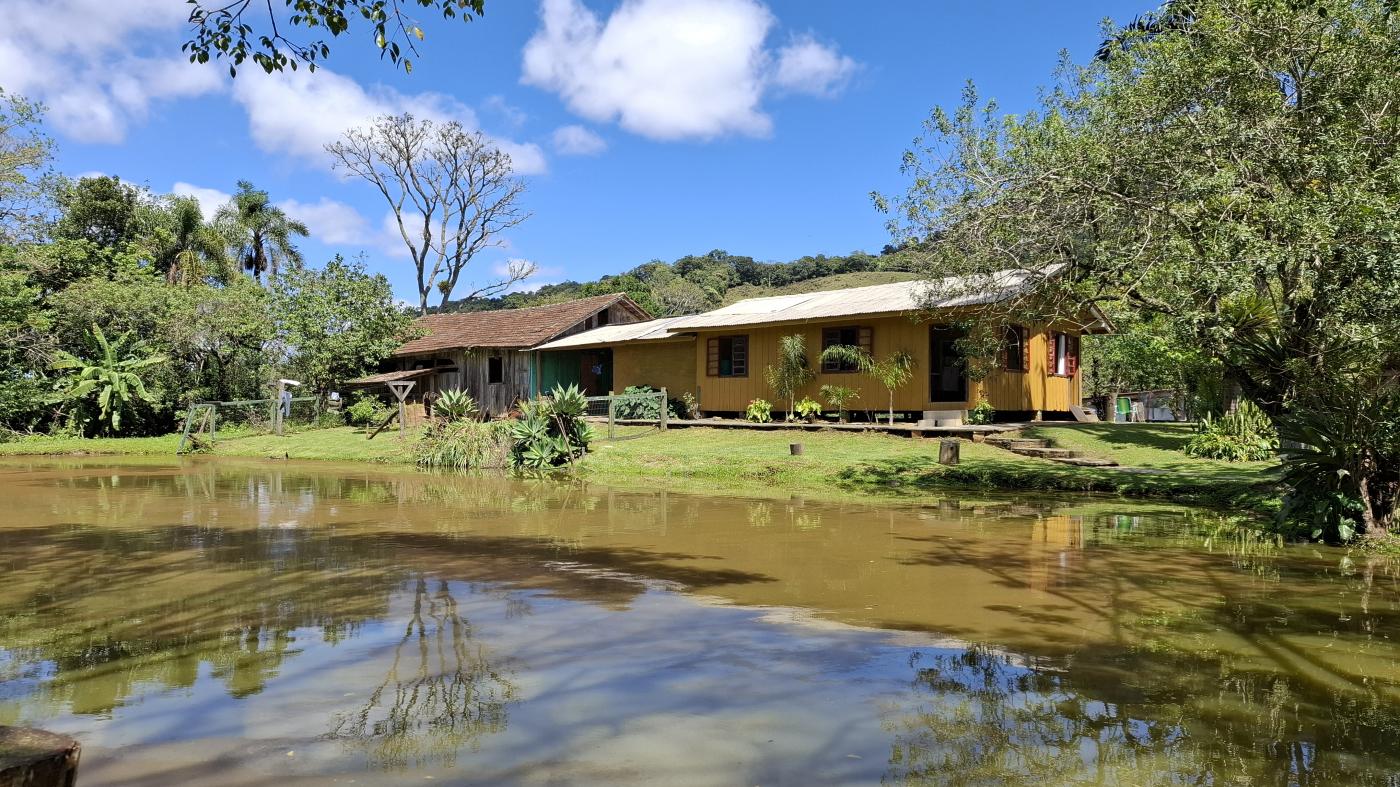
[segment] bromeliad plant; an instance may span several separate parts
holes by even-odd
[[[511,435],[514,440],[513,463],[518,469],[543,470],[571,462],[588,451],[589,444],[595,439],[594,429],[582,419],[587,409],[587,397],[575,384],[568,387],[556,386],[550,396],[520,403],[521,418],[511,423]]]
[[[148,354],[144,343],[128,332],[110,341],[99,326],[94,323],[90,335],[95,353],[92,359],[80,358],[66,351],[60,351],[51,367],[56,370],[75,370],[69,385],[55,401],[76,404],[74,420],[86,433],[88,425],[96,423],[98,431],[114,433],[120,431],[123,415],[131,412],[139,402],[152,402],[156,400],[147,390],[141,378],[141,371],[165,362],[165,356]]]

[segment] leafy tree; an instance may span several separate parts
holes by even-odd
[[[214,221],[243,269],[251,272],[255,280],[261,281],[264,274],[276,276],[282,265],[301,265],[302,257],[294,242],[294,237],[305,237],[310,233],[305,224],[288,217],[283,210],[272,203],[267,192],[256,189],[249,181],[239,181],[237,191],[230,202],[218,210]]]
[[[44,177],[52,155],[52,142],[41,130],[41,110],[38,105],[0,89],[0,242],[15,242],[32,239],[37,234],[45,196]]]
[[[94,324],[90,334],[95,352],[89,360],[61,350],[51,368],[57,370],[71,370],[75,371],[68,388],[61,394],[61,400],[78,405],[77,421],[85,428],[95,422],[101,432],[120,432],[123,415],[129,413],[140,401],[151,402],[155,399],[147,390],[141,378],[142,371],[165,362],[165,357],[148,353],[143,343],[128,332],[110,342],[100,327]]]
[[[80,178],[61,187],[57,199],[61,214],[52,231],[53,238],[88,241],[100,248],[120,249],[138,240],[149,228],[149,213],[142,210],[145,195],[140,188],[123,182],[117,177],[106,175]]]
[[[805,338],[801,333],[780,337],[778,351],[778,365],[768,365],[764,373],[769,386],[779,398],[789,398],[788,420],[795,418],[795,393],[815,377],[814,371],[810,368],[806,353]]]
[[[862,348],[849,345],[833,345],[822,352],[821,358],[823,362],[832,361],[855,364],[860,371],[887,389],[889,406],[888,415],[890,424],[894,423],[894,392],[907,384],[912,378],[916,362],[911,354],[903,350],[896,351],[882,361],[876,361],[871,353]]]
[[[271,310],[277,326],[277,339],[286,358],[286,367],[314,390],[324,391],[339,381],[356,377],[373,368],[409,337],[412,320],[396,304],[389,281],[382,275],[367,273],[360,262],[348,263],[337,257],[320,270],[297,267],[278,275],[276,288],[271,294]]]
[[[440,122],[404,115],[378,117],[368,128],[348,130],[341,140],[326,146],[338,170],[371,183],[389,204],[401,237],[416,267],[421,314],[427,314],[429,297],[435,288],[441,295],[440,307],[447,305],[464,271],[479,252],[502,244],[502,233],[530,218],[517,204],[526,186],[513,174],[511,157],[478,131],[469,131],[457,121]],[[495,296],[535,273],[534,264],[523,261],[510,262],[506,275],[471,292],[466,299]]]
[[[1218,361],[1247,396],[1276,416],[1296,396],[1303,369],[1326,367],[1332,338],[1368,325],[1389,336],[1400,323],[1400,148],[1400,21],[1388,0],[1327,0],[1305,4],[1233,0],[1203,0],[1175,6],[1161,24],[1131,25],[1111,32],[1103,56],[1082,67],[1067,62],[1036,112],[1002,117],[970,89],[955,112],[935,110],[904,166],[912,185],[898,197],[877,197],[877,205],[889,211],[895,239],[920,255],[930,280],[961,274],[966,280],[933,288],[935,297],[984,291],[1005,268],[1022,271],[1030,281],[1015,297],[973,309],[981,323],[1079,317],[1086,303],[1122,301],[1141,313],[1161,315],[1188,344]],[[1236,350],[1257,323],[1258,306],[1265,307],[1273,343],[1296,364],[1251,365]]]
[[[48,321],[40,300],[41,290],[29,282],[22,271],[0,266],[0,426],[8,425],[22,428],[33,425],[40,415],[48,388],[48,382],[38,370],[43,353],[42,337],[48,332]]]
[[[411,73],[413,63],[406,53],[418,54],[417,44],[425,40],[426,34],[411,14],[416,9],[454,19],[469,21],[483,13],[485,0],[287,0],[254,4],[251,0],[219,0],[209,5],[203,0],[188,0],[191,6],[189,22],[193,27],[192,37],[181,46],[192,63],[207,63],[210,59],[228,58],[231,76],[248,58],[268,73],[297,69],[300,62],[312,70],[330,54],[330,44],[323,38],[300,41],[290,37],[292,29],[327,30],[333,38],[349,32],[354,25],[367,25],[381,57]],[[283,5],[290,15],[275,9]]]

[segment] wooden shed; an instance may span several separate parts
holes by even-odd
[[[486,413],[495,416],[506,413],[520,400],[529,398],[539,392],[535,348],[552,340],[604,326],[647,321],[652,316],[622,292],[521,309],[435,314],[420,318],[415,323],[425,333],[397,348],[380,372],[420,371],[412,398],[418,399],[429,390],[463,389],[475,398]],[[579,369],[579,381],[587,388],[598,388],[600,381],[584,373],[595,368]]]

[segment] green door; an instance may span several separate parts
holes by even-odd
[[[567,386],[572,385],[580,385],[581,355],[578,351],[547,351],[538,353],[540,359],[539,384],[541,393],[549,392],[557,385]]]

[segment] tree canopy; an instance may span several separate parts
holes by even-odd
[[[254,4],[253,0],[187,0],[190,6],[189,21],[193,29],[190,37],[182,46],[192,63],[205,63],[222,58],[228,60],[230,74],[236,76],[238,68],[250,59],[267,73],[295,70],[302,64],[311,70],[330,55],[330,42],[319,34],[328,33],[332,39],[358,30],[369,33],[381,57],[411,73],[413,63],[408,54],[418,56],[418,46],[427,36],[414,12],[439,15],[445,20],[470,21],[483,13],[485,0],[280,0]],[[311,38],[296,37],[310,31]]]
[[[1337,0],[1300,4],[1252,0],[1204,0],[1173,4],[1154,21],[1106,31],[1106,48],[1088,65],[1065,62],[1035,112],[1004,117],[969,87],[959,108],[934,111],[903,163],[911,185],[900,196],[875,196],[900,244],[917,250],[929,278],[968,276],[961,290],[982,289],[997,270],[1029,271],[1041,285],[1006,303],[984,306],[978,316],[989,331],[1014,319],[1077,316],[1087,303],[1120,302],[1145,315],[1162,315],[1185,340],[1218,361],[1246,394],[1275,415],[1287,408],[1304,368],[1324,366],[1343,344],[1389,342],[1400,316],[1400,92],[1400,21],[1385,0]],[[1263,340],[1282,362],[1261,364],[1250,346]]]

